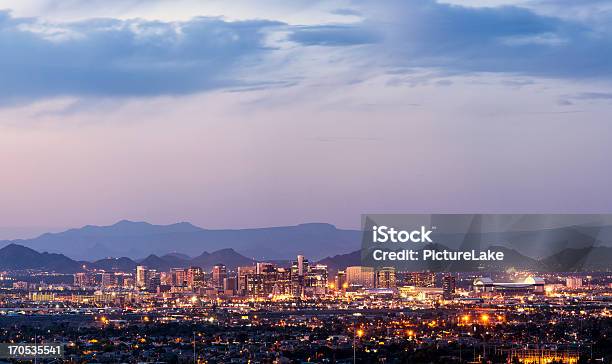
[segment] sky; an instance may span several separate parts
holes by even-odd
[[[161,224],[188,221],[205,228],[240,228],[326,222],[345,228],[357,228],[364,213],[612,213],[612,142],[612,1],[599,0],[324,0],[234,0],[146,0],[2,0],[0,10],[0,239],[16,238],[90,224],[107,225],[125,219]]]

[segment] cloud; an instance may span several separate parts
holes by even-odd
[[[243,82],[236,71],[237,66],[249,61],[257,63],[263,55],[271,50],[266,44],[266,33],[269,29],[279,27],[281,23],[263,20],[230,22],[215,18],[200,17],[184,22],[166,22],[135,20],[98,19],[62,24],[45,24],[29,18],[13,18],[7,11],[0,12],[0,95],[5,102],[53,96],[77,95],[82,96],[149,96],[183,94],[232,85],[239,85]]]
[[[329,25],[325,26],[315,26],[297,27],[293,29],[289,37],[290,40],[305,45],[341,46],[359,45],[366,44],[371,44],[379,42],[380,38],[378,33],[363,26],[355,25]]]
[[[355,0],[355,5],[365,19],[359,24],[330,27],[310,27],[294,33],[291,39],[306,45],[339,45],[372,44],[372,48],[366,50],[366,57],[375,58],[381,65],[396,67],[423,67],[434,68],[451,73],[488,72],[517,74],[574,79],[612,77],[612,30],[601,22],[593,23],[551,14],[547,15],[530,8],[520,6],[470,7],[439,3],[432,0],[375,2]],[[608,12],[608,18],[612,24],[612,18]]]
[[[612,28],[601,18],[610,17],[610,13],[599,14],[595,23],[582,16],[575,19],[549,11],[545,13],[539,10],[547,0],[533,1],[528,5],[485,7],[468,7],[437,2],[433,0],[387,1],[352,0],[331,5],[328,11],[333,14],[351,15],[355,22],[297,26],[271,20],[229,21],[215,17],[199,17],[186,21],[91,19],[74,22],[52,22],[34,18],[12,17],[8,11],[0,11],[0,103],[64,96],[90,97],[113,97],[181,95],[222,88],[246,90],[291,82],[283,77],[298,70],[304,79],[318,75],[320,65],[344,68],[345,73],[362,74],[366,67],[369,74],[388,74],[394,70],[427,69],[440,76],[482,72],[568,79],[611,79],[612,73]],[[335,47],[334,55],[312,46]],[[301,57],[301,49],[312,49],[308,57]],[[251,77],[261,80],[255,84],[248,81]],[[283,37],[292,42],[288,48]],[[279,56],[276,46],[283,49]],[[329,56],[329,62],[319,62]],[[351,51],[340,54],[344,48]]]

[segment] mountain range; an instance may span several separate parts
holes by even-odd
[[[215,264],[224,263],[230,270],[234,270],[238,267],[253,265],[255,261],[244,256],[229,248],[219,250],[211,253],[205,252],[193,258],[180,254],[168,254],[160,256],[152,254],[141,260],[133,260],[127,257],[115,258],[105,258],[91,262],[85,261],[75,261],[62,254],[44,252],[40,253],[30,248],[15,244],[10,244],[0,249],[0,271],[13,270],[40,270],[61,273],[75,273],[80,271],[96,269],[108,271],[130,272],[134,270],[138,264],[162,271],[167,271],[173,268],[182,268],[192,266],[197,266],[209,271]],[[609,270],[612,253],[612,247],[601,247],[577,249],[566,249],[541,260],[532,259],[523,255],[516,251],[503,247],[490,247],[491,250],[504,252],[505,258],[503,264],[489,263],[473,267],[473,270],[498,271],[510,268],[519,269],[565,271],[564,267],[574,267],[570,270]],[[328,265],[330,277],[349,266],[355,266],[362,265],[361,251],[357,250],[350,253],[337,255],[325,258],[315,263]],[[430,265],[422,264],[422,266],[412,265],[414,271],[432,269]],[[450,267],[450,271],[465,271],[465,266]],[[446,249],[446,247],[439,245],[431,245],[426,248]],[[289,261],[278,261],[280,265],[288,265]]]
[[[238,253],[232,249],[222,249],[211,253],[205,252],[194,258],[180,255],[167,254],[160,257],[152,254],[141,260],[136,261],[127,257],[115,258],[106,258],[90,262],[86,261],[76,261],[61,254],[45,252],[41,253],[27,247],[15,244],[10,244],[0,249],[0,271],[7,270],[33,270],[50,271],[60,273],[74,273],[86,270],[96,269],[110,271],[128,272],[135,270],[137,265],[143,265],[149,268],[165,271],[175,268],[182,268],[192,266],[197,266],[209,271],[216,264],[222,263],[232,270],[240,266],[252,265],[254,261]]]
[[[39,257],[44,264],[39,264],[32,260],[30,264],[46,268],[63,260],[69,270],[72,263],[66,260],[119,269],[130,267],[144,259],[145,263],[160,269],[191,264],[205,267],[209,267],[222,260],[229,266],[255,261],[286,262],[301,253],[312,261],[322,260],[339,266],[341,261],[350,259],[356,263],[358,257],[355,252],[361,247],[362,232],[358,230],[340,229],[330,224],[316,223],[264,228],[211,230],[201,228],[186,222],[167,225],[161,225],[123,220],[109,226],[96,226],[90,225],[57,233],[47,233],[35,238],[5,241],[0,241],[0,246],[20,245],[39,251],[48,252],[46,257]],[[481,249],[491,246],[508,249],[509,253],[514,252],[526,262],[535,260],[551,267],[569,261],[578,254],[598,248],[612,247],[612,226],[570,225],[548,229],[517,230],[494,233],[437,233],[436,243],[454,250]],[[574,263],[604,265],[598,257]],[[124,257],[118,259],[109,257]]]
[[[319,223],[302,224],[294,226],[272,227],[267,228],[211,230],[201,228],[185,222],[168,225],[155,225],[144,222],[135,222],[124,220],[109,226],[96,226],[90,225],[57,233],[47,233],[32,239],[22,239],[6,241],[0,241],[0,245],[17,244],[29,247],[36,250],[65,254],[76,260],[96,260],[111,256],[116,257],[122,256],[137,259],[150,254],[161,256],[173,251],[192,256],[199,254],[203,251],[215,251],[231,247],[246,256],[261,260],[278,260],[294,258],[299,253],[314,259],[319,259],[331,254],[339,254],[359,248],[362,234],[357,230],[343,230],[329,224]]]

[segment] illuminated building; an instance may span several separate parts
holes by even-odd
[[[306,275],[305,286],[306,294],[310,296],[313,295],[323,295],[327,293],[328,283],[328,270],[326,265],[317,264],[310,267]]]
[[[145,287],[146,285],[146,278],[147,270],[145,266],[139,265],[136,268],[136,286],[139,287]]]
[[[301,297],[304,296],[305,280],[305,275],[309,268],[309,261],[302,255],[298,255],[297,260],[292,263],[291,270],[292,290],[292,294],[297,297]]]
[[[91,287],[95,286],[95,277],[93,274],[86,272],[80,272],[75,274],[74,275],[74,286],[79,287],[85,288],[86,287]]]
[[[191,288],[198,288],[203,286],[203,272],[201,268],[192,266],[187,269],[186,276],[187,286]]]
[[[391,267],[385,267],[376,271],[376,288],[396,288],[396,281],[395,268]]]
[[[223,283],[223,289],[225,294],[228,295],[233,295],[236,293],[237,289],[237,278],[235,277],[225,277]]]
[[[544,279],[537,277],[527,277],[523,282],[495,282],[490,278],[478,278],[474,280],[473,285],[474,290],[481,293],[488,292],[495,292],[507,294],[518,293],[525,293],[544,294],[544,287],[545,283]]]
[[[451,275],[445,275],[443,278],[443,298],[446,300],[451,300],[453,297],[455,293],[456,289],[456,277],[455,277]]]
[[[435,287],[436,275],[432,272],[398,272],[396,275],[400,285],[404,286],[427,287]]]
[[[117,280],[114,274],[112,273],[103,273],[101,276],[101,284],[103,288],[108,288],[117,286]]]
[[[274,287],[276,283],[277,277],[277,273],[275,265],[270,263],[257,263],[256,268],[256,274],[258,275],[262,285],[260,290],[260,294],[265,295],[269,295],[273,293]]]
[[[346,272],[344,271],[338,271],[338,272],[335,279],[335,287],[337,290],[341,290],[346,288],[345,285],[347,285],[346,280]]]
[[[365,288],[373,288],[375,285],[375,276],[373,268],[369,267],[357,266],[352,266],[346,268],[346,281],[349,286],[361,286]]]
[[[29,295],[29,300],[32,301],[38,302],[43,301],[51,301],[55,300],[56,296],[55,293],[51,292],[30,292]]]
[[[297,262],[298,275],[303,276],[308,271],[308,267],[309,263],[307,259],[302,255],[298,255],[296,264]]]
[[[511,350],[509,357],[510,363],[513,363],[517,361],[522,364],[550,364],[554,363],[569,364],[577,364],[579,359],[579,353],[572,351],[562,351],[543,349],[521,349],[519,350]]]
[[[566,287],[570,289],[579,289],[583,287],[583,279],[580,277],[567,277],[566,280]]]
[[[183,287],[187,286],[187,273],[186,269],[180,268],[172,268],[171,271],[171,285],[174,287]]]
[[[252,266],[246,266],[244,267],[238,267],[237,272],[238,270],[238,293],[242,295],[249,295],[249,277],[256,275],[256,267]]]
[[[147,291],[152,292],[156,292],[158,288],[161,284],[161,280],[160,275],[156,270],[150,270],[147,272],[146,287]]]
[[[215,264],[217,265],[213,266],[212,273],[212,283],[214,288],[222,289],[223,287],[223,280],[228,277],[227,276],[227,269],[225,265],[223,264]]]
[[[291,295],[292,282],[291,281],[291,270],[284,268],[276,268],[276,281],[273,290],[273,295]]]

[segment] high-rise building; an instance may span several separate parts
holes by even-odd
[[[108,288],[117,286],[117,280],[114,274],[112,273],[102,273],[101,278],[101,286],[104,288]]]
[[[580,277],[567,277],[566,280],[566,287],[570,289],[579,289],[583,287],[583,279]]]
[[[425,287],[436,287],[436,277],[435,273],[431,272],[397,272],[396,274],[398,285],[406,286]]]
[[[326,265],[316,264],[317,265],[310,266],[310,268],[306,275],[305,283],[305,287],[307,295],[324,295],[327,293],[328,283],[328,269]]]
[[[146,287],[147,291],[152,292],[156,292],[159,286],[160,288],[161,284],[161,275],[155,270],[150,270],[147,272]]]
[[[223,280],[228,277],[227,276],[227,269],[225,265],[223,264],[218,264],[214,266],[213,265],[212,274],[212,283],[214,288],[221,289],[223,288]]]
[[[79,287],[93,287],[95,284],[95,279],[94,275],[88,272],[80,272],[75,274],[74,275],[74,286]]]
[[[256,266],[245,266],[243,267],[238,267],[237,271],[238,285],[238,293],[242,295],[249,295],[249,291],[248,287],[249,277],[250,277],[256,274]]]
[[[395,268],[391,267],[384,267],[377,270],[376,275],[376,288],[396,288],[396,283]]]
[[[147,270],[145,266],[139,265],[136,268],[136,282],[135,282],[137,287],[141,288],[146,286],[146,280]]]
[[[273,294],[278,295],[292,295],[292,291],[291,270],[284,268],[276,268],[276,281],[273,290]]]
[[[375,285],[375,280],[374,269],[370,267],[358,266],[352,266],[346,268],[346,281],[349,287],[352,286],[360,286],[364,288],[373,288]]]
[[[223,289],[225,293],[229,295],[233,295],[236,293],[237,289],[237,278],[235,277],[226,277],[228,278],[224,278],[223,285]]]
[[[186,287],[187,285],[187,269],[181,268],[172,268],[171,271],[171,277],[172,275],[171,282],[173,287]]]
[[[309,270],[309,261],[302,255],[298,255],[297,260],[292,263],[291,270],[292,294],[297,297],[303,297],[305,294],[305,286],[306,288],[305,276]]]
[[[449,300],[453,299],[456,289],[456,277],[451,275],[445,275],[443,278],[443,297],[445,300]]]
[[[309,264],[308,260],[302,255],[298,255],[297,258],[297,262],[298,274],[303,276],[304,275],[308,272],[308,268]]]
[[[274,288],[276,284],[277,278],[277,270],[274,264],[270,263],[257,263],[256,275],[259,277],[258,280],[262,285],[260,290],[260,295],[269,295],[273,294]]]
[[[203,277],[203,273],[202,268],[192,266],[187,269],[186,276],[187,286],[193,289],[194,288],[198,288],[202,286]]]
[[[338,271],[335,280],[335,288],[338,290],[344,290],[346,289],[348,285],[346,281],[346,272],[344,271]]]

